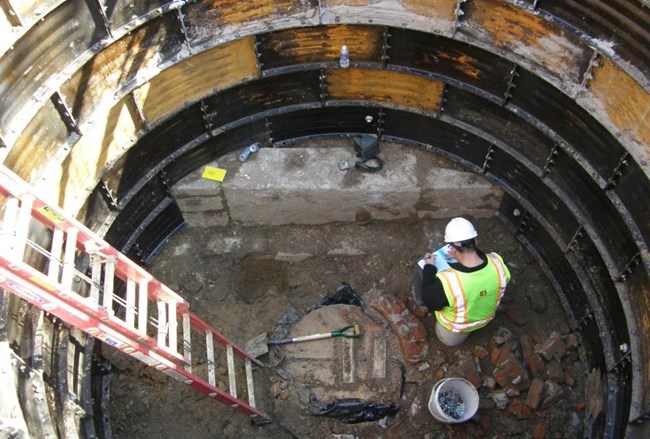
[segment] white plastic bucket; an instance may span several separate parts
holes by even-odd
[[[479,401],[479,396],[475,387],[468,381],[462,378],[446,378],[436,383],[432,390],[428,405],[429,410],[434,418],[439,421],[445,423],[462,423],[472,418],[478,409]],[[448,391],[455,392],[462,399],[465,409],[463,415],[458,419],[453,418],[445,413],[440,405],[439,400],[441,394]]]

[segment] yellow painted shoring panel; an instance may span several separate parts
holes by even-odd
[[[646,158],[650,159],[650,95],[633,79],[609,60],[604,58],[600,60],[601,66],[593,69],[593,80],[589,82],[589,89],[594,96],[601,104],[607,118],[622,132],[628,135],[635,141],[646,146]]]
[[[112,100],[113,95],[122,85],[126,81],[131,81],[137,76],[138,72],[151,70],[159,60],[158,50],[168,36],[167,31],[161,19],[156,19],[138,28],[106,48],[100,52],[73,75],[61,88],[61,92],[69,107],[73,110],[80,126],[88,119],[101,100],[108,98]]]
[[[281,17],[305,11],[308,9],[309,2],[301,0],[258,0],[252,1],[230,0],[223,0],[216,2],[213,0],[199,0],[190,10],[191,15],[195,10],[205,17],[216,26],[221,27],[227,25],[240,25],[244,23],[275,17]]]
[[[97,183],[106,169],[122,156],[137,140],[138,131],[143,130],[130,95],[117,102],[112,108],[104,107],[95,112],[96,119],[92,129],[83,135],[60,165],[49,166],[40,190],[66,210],[76,212],[80,209],[91,191]]]
[[[63,122],[59,113],[50,100],[48,100],[22,132],[3,163],[24,179],[30,181],[32,175],[39,175],[41,171],[50,158],[60,153],[68,141],[68,130]]]
[[[429,113],[437,113],[439,109],[443,87],[441,82],[417,76],[392,71],[356,69],[332,69],[326,71],[325,79],[327,84],[328,99],[339,100],[367,100],[405,109],[412,109]]]
[[[394,3],[398,4],[405,9],[424,17],[439,18],[451,22],[455,21],[456,17],[455,13],[457,8],[458,0],[322,0],[321,3],[323,9],[339,6],[360,7],[373,7],[390,9],[390,3]]]
[[[462,31],[473,35],[483,41],[487,35],[490,44],[513,51],[557,76],[561,78],[569,78],[575,83],[579,83],[581,79],[581,64],[591,56],[591,50],[574,37],[548,21],[527,11],[508,4],[500,0],[481,0],[467,3],[466,11],[463,21]]]
[[[260,77],[256,61],[253,37],[248,37],[209,50],[188,58],[165,70],[145,84],[134,91],[138,103],[146,120],[152,122],[169,115],[177,112],[185,106],[213,93],[246,81]]]

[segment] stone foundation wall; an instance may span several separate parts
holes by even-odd
[[[487,217],[495,215],[502,197],[502,191],[474,173],[461,171],[451,163],[427,151],[393,144],[382,144],[381,156],[385,162],[383,170],[376,173],[364,173],[356,169],[340,170],[339,163],[344,160],[354,164],[355,158],[351,142],[349,147],[343,146],[339,140],[334,146],[326,142],[307,148],[262,148],[243,163],[238,160],[238,153],[231,153],[208,165],[227,170],[226,175],[222,183],[202,178],[203,167],[190,174],[173,187],[173,192],[189,226],[194,227],[222,226],[234,221],[246,225],[323,224],[334,222],[365,222],[375,220],[384,221],[410,219],[437,219],[460,215]]]

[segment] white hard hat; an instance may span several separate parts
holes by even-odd
[[[472,239],[478,236],[478,234],[471,222],[461,217],[455,217],[447,225],[445,231],[444,241],[448,243],[460,242]]]

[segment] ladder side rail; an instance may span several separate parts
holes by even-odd
[[[3,165],[0,165],[0,194],[13,196],[20,199],[28,196],[34,200],[31,206],[31,216],[46,227],[52,230],[59,228],[67,233],[70,228],[76,228],[78,232],[77,245],[80,251],[85,253],[98,252],[106,258],[115,257],[115,275],[125,282],[130,278],[139,281],[144,278],[151,283],[150,294],[153,301],[162,298],[168,301],[178,302],[185,309],[190,307],[183,298],[154,278],[142,267],[128,258],[97,235],[76,219],[55,205],[51,205],[32,191],[31,187],[19,177]]]
[[[180,357],[177,344],[178,314],[183,318],[183,347],[192,352],[187,335],[196,326],[203,329],[205,335],[225,346],[228,354],[229,369],[234,369],[234,354],[251,360],[246,363],[248,369],[251,361],[263,365],[241,348],[195,316],[187,312],[189,305],[183,298],[154,278],[144,269],[117,250],[57,206],[51,205],[33,193],[29,185],[5,167],[0,164],[0,193],[9,199],[20,199],[19,211],[10,219],[12,239],[16,252],[0,255],[0,286],[12,292],[25,300],[114,347],[218,400],[242,410],[258,421],[269,421],[265,414],[233,396],[185,370],[191,355]],[[158,335],[157,340],[146,334],[147,313],[138,311],[139,328],[135,329],[134,316],[128,315],[125,320],[134,322],[132,326],[113,316],[113,282],[116,277],[127,283],[133,281],[148,285],[144,289],[148,300],[158,304]],[[46,274],[22,261],[30,222],[33,218],[59,236],[59,229],[68,235],[62,263],[50,254],[51,265],[58,264]],[[104,278],[103,307],[91,302],[99,291],[97,269],[93,272],[92,279],[83,279],[90,285],[89,300],[71,289],[75,271],[74,266],[76,250],[88,255],[94,255],[108,261]],[[127,308],[134,303],[132,294],[127,294]],[[11,209],[15,203],[5,203]],[[62,283],[58,281],[59,269]]]
[[[4,264],[0,264],[0,287],[13,293],[36,306],[49,312],[68,324],[78,328],[97,338],[105,343],[162,372],[221,402],[238,408],[257,421],[269,421],[269,417],[264,413],[242,401],[232,397],[230,394],[187,372],[174,362],[157,354],[140,345],[133,340],[125,339],[109,327],[100,319],[84,313],[35,281],[21,276],[15,271],[7,268]]]
[[[192,327],[198,332],[212,332],[216,342],[223,346],[232,346],[234,353],[238,355],[241,358],[247,358],[259,366],[265,366],[261,361],[254,357],[238,345],[213,328],[194,314],[189,313]]]
[[[25,281],[18,283],[18,289],[23,283],[27,284],[21,289],[27,292],[21,296],[38,307],[55,314],[52,310],[42,306],[43,299],[37,300],[45,291],[48,298],[55,298],[54,303],[58,305],[65,304],[65,309],[73,309],[67,312],[76,319],[68,324],[76,326],[85,331],[90,327],[89,321],[97,321],[102,323],[102,327],[108,328],[123,339],[131,341],[133,344],[142,345],[144,350],[150,350],[162,357],[179,364],[184,364],[184,358],[177,353],[157,344],[154,338],[137,333],[134,328],[128,328],[123,321],[109,314],[105,307],[97,307],[82,296],[71,290],[63,291],[59,289],[59,285],[52,283],[45,274],[25,263],[16,263],[0,255],[0,268],[5,272],[11,272],[12,279],[19,278]],[[37,289],[37,296],[30,301],[30,289]],[[17,284],[14,280],[11,284]]]

